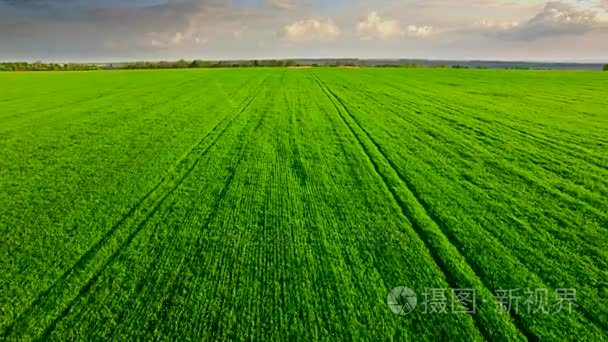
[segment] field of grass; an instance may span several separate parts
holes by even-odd
[[[597,72],[315,68],[309,69],[251,69],[0,74],[0,339],[149,339],[155,336],[168,339],[347,340],[463,340],[608,339],[608,74]],[[446,288],[475,290],[475,313],[430,312],[423,305],[425,290]],[[394,315],[387,304],[389,290],[404,285],[418,294],[418,306],[407,316]],[[549,313],[525,310],[526,289],[545,289],[551,309]],[[503,310],[497,290],[519,289],[519,309]],[[560,289],[576,289],[576,300],[568,309],[555,306]],[[450,290],[440,302],[465,308]]]

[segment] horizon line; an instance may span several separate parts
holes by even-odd
[[[487,62],[510,63],[540,63],[563,64],[603,64],[608,63],[608,57],[604,60],[597,59],[583,60],[536,60],[532,59],[528,60],[524,59],[487,59],[453,58],[421,58],[405,57],[391,58],[375,57],[371,58],[351,57],[297,57],[293,58],[219,58],[215,59],[189,58],[165,59],[139,59],[111,60],[97,61],[93,60],[83,61],[76,61],[67,59],[63,60],[53,59],[46,60],[42,59],[1,59],[0,63],[14,63],[19,62],[34,63],[39,62],[43,63],[72,64],[99,64],[145,62],[180,61],[178,60],[192,61],[217,62],[222,61],[268,61],[275,60],[279,61],[290,60],[316,60],[320,61],[333,60],[348,60],[371,61],[418,61],[441,62]]]

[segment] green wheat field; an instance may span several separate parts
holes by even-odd
[[[7,73],[0,76],[0,339],[131,340],[161,338],[180,340],[503,340],[570,339],[593,341],[608,339],[608,73],[588,72],[352,68],[147,70],[142,71]],[[432,312],[425,301],[427,289],[475,289],[474,313],[450,290],[444,292],[447,311]],[[387,294],[400,285],[415,291],[419,304],[407,315],[394,314],[387,304]],[[526,290],[545,289],[549,304],[540,310],[526,308]],[[519,290],[519,308],[506,308],[496,290]],[[563,289],[576,289],[576,299],[560,310],[554,305]]]

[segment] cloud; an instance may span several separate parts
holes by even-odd
[[[142,0],[136,3],[122,5],[98,3],[87,9],[87,18],[92,19],[79,27],[99,27],[106,47],[112,52],[120,53],[130,48],[140,49],[144,51],[163,51],[177,54],[195,50],[202,45],[208,44],[209,36],[219,36],[223,34],[222,38],[232,37],[237,15],[232,13],[231,9],[217,0],[176,0],[172,1],[150,0]]]
[[[62,0],[0,0],[0,3],[5,3],[9,5],[17,7],[34,6],[51,6],[64,4],[68,1]]]
[[[137,44],[141,47],[147,47],[152,48],[165,49],[181,45],[185,42],[190,40],[191,38],[186,36],[183,32],[176,32],[172,34],[163,33],[155,32],[150,32],[146,34],[145,33],[144,38]],[[113,40],[114,47],[121,48],[122,42]]]
[[[383,39],[388,39],[402,37],[404,33],[399,22],[396,20],[381,18],[375,11],[368,14],[367,17],[360,21],[357,26],[357,33],[364,39],[372,39],[376,38]]]
[[[422,37],[427,36],[433,33],[433,27],[429,26],[423,26],[409,25],[404,29],[402,29],[400,22],[393,19],[384,19],[377,14],[377,12],[373,11],[357,24],[357,32],[362,39],[378,39],[385,40],[409,36],[416,37]]]
[[[283,37],[288,41],[294,42],[309,41],[328,41],[335,40],[341,33],[340,29],[331,18],[322,19],[310,18],[311,19],[300,20],[285,26],[283,30]]]
[[[114,23],[113,27],[121,27],[129,31],[131,35],[113,35],[117,47],[132,44],[134,39],[136,45],[146,48],[167,49],[171,48],[172,54],[195,49],[201,45],[216,41],[223,41],[227,44],[242,39],[245,35],[247,26],[242,23],[252,19],[259,19],[245,10],[231,7],[216,0],[187,0],[177,1],[178,0],[140,8],[118,8],[114,7],[95,10],[97,19],[109,23]]]
[[[501,28],[496,33],[500,36],[516,40],[533,41],[547,37],[557,36],[581,35],[594,29],[598,23],[597,12],[562,2],[557,1],[553,1],[547,3],[541,12],[540,12],[526,22],[511,27]]]
[[[432,26],[424,26],[408,25],[406,34],[410,36],[421,37],[425,37],[430,35],[433,34],[434,30]]]
[[[497,21],[489,19],[484,19],[475,23],[475,26],[483,28],[501,30],[510,30],[516,28],[520,25],[520,21]]]
[[[355,56],[367,57],[500,58],[560,58],[605,60],[608,35],[608,0],[561,0],[545,4],[548,0],[474,0],[468,1],[436,0],[336,1],[300,0],[0,0],[0,60],[111,60],[205,58],[209,59]],[[309,48],[317,42],[332,42],[317,45],[315,49]]]
[[[280,9],[292,9],[296,7],[295,0],[267,0],[266,3],[268,6]]]
[[[182,43],[184,41],[185,37],[183,33],[181,32],[176,32],[171,39],[171,42],[174,44],[178,45]]]

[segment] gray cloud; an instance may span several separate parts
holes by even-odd
[[[66,0],[0,0],[0,4],[4,3],[10,5],[14,7],[18,7],[39,6],[52,6],[70,3],[74,1]]]
[[[559,59],[570,58],[607,58],[606,31],[602,31],[603,9],[599,7],[608,0],[566,0],[548,3],[542,8],[535,2],[492,0],[389,0],[378,2],[359,0],[257,0],[116,0],[0,0],[0,60],[117,60],[199,58],[208,59],[231,58],[355,57],[476,58]],[[369,17],[371,12],[382,14]],[[582,39],[569,39],[574,36]]]
[[[54,59],[63,58],[75,59],[108,58],[134,58],[128,56],[155,56],[173,58],[181,54],[194,54],[209,39],[199,35],[208,27],[215,28],[230,22],[235,13],[226,3],[218,0],[171,0],[165,1],[145,0],[133,2],[127,5],[116,2],[49,0],[30,0],[23,3],[0,1],[0,21],[2,28],[0,32],[0,44],[6,48],[0,50],[0,58],[12,59],[17,58],[27,58],[42,59],[43,55]]]

